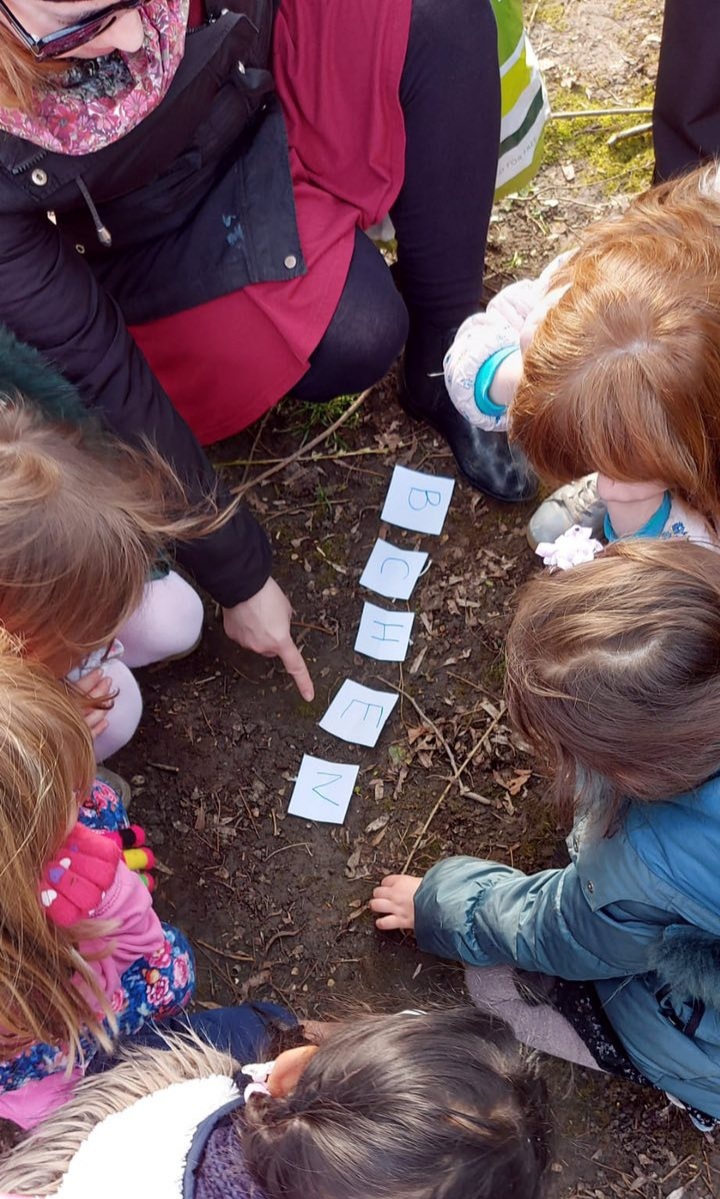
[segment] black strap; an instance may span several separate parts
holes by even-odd
[[[692,1002],[692,1009],[690,1017],[685,1023],[674,1009],[671,1000],[671,984],[664,984],[656,993],[656,997],[661,1014],[679,1031],[690,1038],[693,1038],[706,1010],[704,1002],[696,998]]]

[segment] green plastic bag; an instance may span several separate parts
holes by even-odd
[[[541,162],[544,128],[550,113],[549,102],[537,60],[524,29],[522,0],[491,0],[497,24],[501,85],[501,140],[495,199],[499,199],[526,186],[535,174]]]

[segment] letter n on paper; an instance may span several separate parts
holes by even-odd
[[[357,779],[359,766],[329,762],[306,754],[303,758],[288,809],[289,814],[310,820],[340,824],[344,821]]]

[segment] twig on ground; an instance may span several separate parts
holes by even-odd
[[[407,873],[414,856],[436,815],[450,791],[453,785],[460,777],[482,747],[487,741],[490,735],[500,721],[505,712],[505,706],[503,702],[497,715],[493,718],[480,738],[450,779],[435,804],[416,839],[402,869],[402,873]]]
[[[256,838],[259,838],[259,831],[254,819],[252,812],[248,803],[244,796],[240,796],[248,819],[252,825]]]
[[[263,859],[263,864],[267,863],[271,858],[279,854],[298,847],[304,847],[308,852],[308,856],[312,856],[308,842],[299,842],[286,845],[278,848],[274,850]]]
[[[229,972],[229,968],[213,960],[213,958],[198,942],[197,938],[194,938],[193,945],[197,945],[199,953],[204,959],[210,972],[210,980],[212,996],[216,994],[215,979],[218,979],[224,986],[229,988],[233,993],[236,989],[236,985]]]
[[[255,960],[253,956],[244,954],[239,954],[223,950],[200,939],[195,936],[194,942],[209,951],[229,960],[239,962],[252,962]]]
[[[388,447],[363,447],[358,449],[350,450],[341,449],[333,453],[312,455],[312,462],[327,461],[335,461],[358,456],[377,455],[386,455],[391,452]],[[214,464],[219,468],[227,468],[253,465],[258,466],[269,466],[283,463],[287,460],[283,458],[249,459],[238,459]],[[407,448],[412,442],[400,442],[392,451]]]
[[[526,24],[526,30],[528,34],[531,32],[541,0],[535,0],[535,3]]]
[[[666,1183],[688,1163],[693,1160],[692,1155],[688,1155],[680,1161],[664,1176],[659,1181],[659,1185],[663,1185]]]
[[[448,670],[448,676],[455,678],[491,699],[491,697],[487,689],[478,685],[472,681],[452,671]]]
[[[241,485],[246,482],[249,469],[253,463],[255,452],[266,425],[272,409],[270,409],[263,417],[260,422],[251,447],[250,456],[244,465],[245,467],[241,481]]]
[[[610,148],[623,141],[652,132],[652,122],[646,122],[615,133],[608,138],[606,143]]]
[[[291,622],[291,626],[313,631],[317,631],[331,637],[337,637],[337,630],[334,631],[323,626],[315,625],[293,620]]]
[[[356,398],[340,417],[313,439],[301,446],[289,456],[281,460],[248,482],[238,485],[232,489],[234,494],[243,495],[250,489],[263,483],[280,471],[306,455],[329,438],[339,428],[362,406],[373,389],[369,387]]]
[[[267,956],[272,946],[280,940],[286,938],[299,936],[300,932],[300,929],[292,930],[286,930],[279,930],[272,935],[262,949],[265,961],[267,961]]]
[[[421,719],[435,734],[442,745],[448,757],[453,771],[457,777],[458,767],[454,754],[448,742],[438,727],[424,711],[411,695],[404,688],[378,676],[372,676],[375,680],[383,683],[395,690],[402,698],[411,704]]]
[[[550,120],[569,120],[583,118],[589,118],[605,116],[650,114],[654,111],[651,106],[639,106],[635,107],[620,107],[593,109],[586,109],[558,112],[551,112]]]

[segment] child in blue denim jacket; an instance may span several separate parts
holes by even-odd
[[[435,865],[422,879],[404,875],[386,877],[370,902],[381,929],[414,928],[419,948],[467,963],[473,998],[511,1021],[521,1039],[565,1057],[659,1087],[686,1106],[703,1129],[720,1121],[720,602],[720,556],[687,540],[618,542],[594,560],[531,582],[508,635],[506,696],[511,720],[547,769],[561,811],[574,813],[569,866],[528,875],[506,864],[467,857],[450,858]],[[535,1005],[528,1006],[517,991],[518,969]]]

